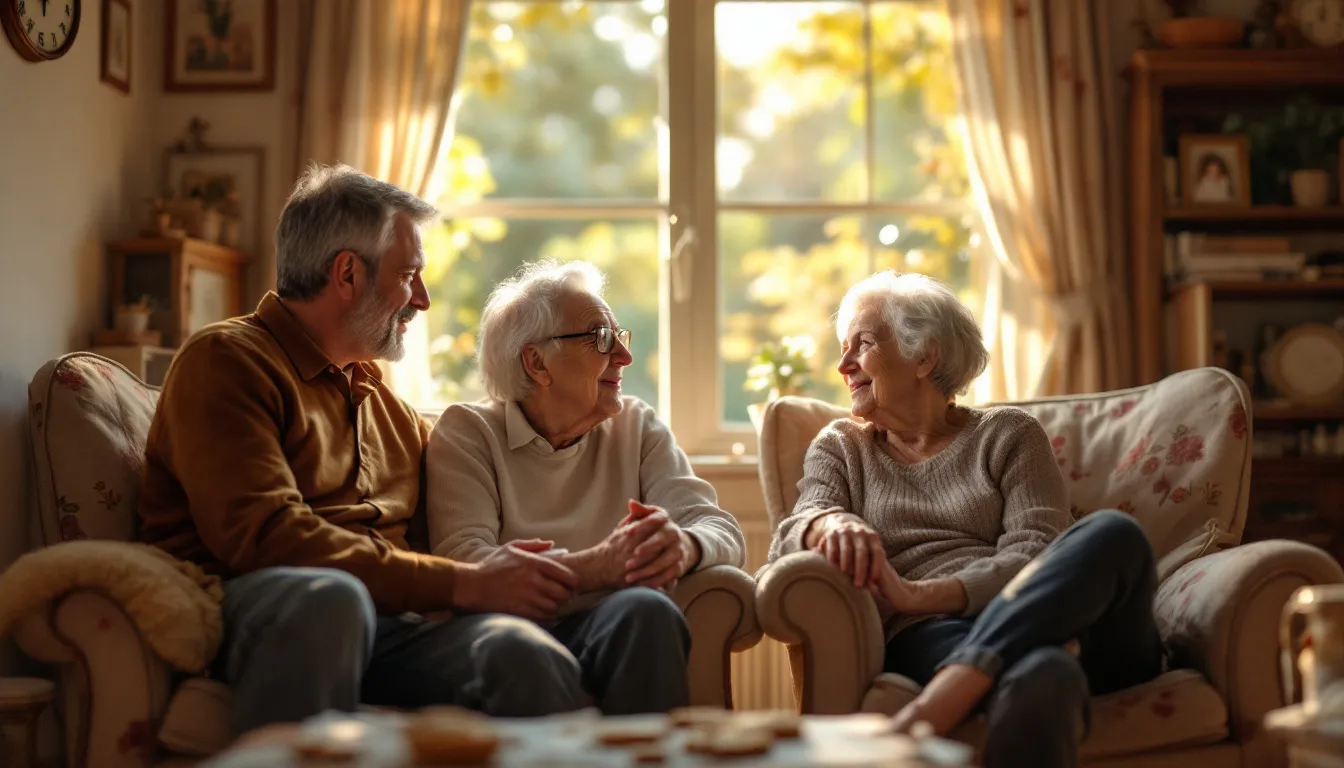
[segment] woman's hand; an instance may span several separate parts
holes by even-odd
[[[851,579],[855,587],[865,589],[878,580],[883,566],[889,567],[880,535],[857,516],[846,514],[834,514],[820,518],[818,522],[822,528],[814,549],[823,555]]]
[[[874,597],[878,605],[879,613],[884,621],[895,613],[907,614],[919,614],[924,612],[924,608],[919,599],[920,595],[918,588],[913,583],[902,578],[887,561],[883,560],[876,580],[868,586],[868,590]]]

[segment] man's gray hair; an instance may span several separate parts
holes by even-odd
[[[503,402],[522,400],[530,394],[534,385],[521,363],[524,345],[535,343],[561,332],[560,299],[577,291],[601,298],[606,278],[596,267],[585,261],[562,262],[548,259],[523,265],[513,276],[497,285],[484,306],[477,338],[477,363],[484,387],[491,398]]]
[[[376,274],[382,255],[392,246],[395,235],[394,222],[397,214],[406,214],[415,224],[422,224],[437,216],[437,209],[422,199],[391,184],[374,178],[345,165],[326,166],[312,163],[300,178],[286,203],[275,232],[278,295],[285,299],[306,300],[315,297],[326,287],[332,262],[339,252],[349,249],[358,255],[372,275]]]
[[[850,288],[842,300],[837,315],[837,335],[843,342],[860,304],[869,298],[880,301],[883,315],[898,344],[902,355],[909,360],[920,359],[931,341],[937,345],[939,358],[931,375],[932,381],[944,395],[965,394],[974,380],[986,369],[989,359],[980,328],[972,313],[946,285],[925,275],[887,270],[867,277]]]

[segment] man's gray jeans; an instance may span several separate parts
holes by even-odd
[[[518,616],[481,614],[434,622],[413,615],[379,616],[362,581],[334,568],[265,568],[227,581],[223,609],[225,636],[216,663],[216,675],[231,686],[233,694],[232,730],[236,736],[267,723],[296,722],[326,710],[354,711],[359,703],[407,708],[441,704],[465,706],[495,716],[536,716],[575,710],[594,703],[607,715],[663,711],[688,703],[687,671],[690,637],[683,613],[666,594],[649,588],[628,588],[604,598],[589,611],[565,617],[548,630]]]

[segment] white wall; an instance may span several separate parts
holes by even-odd
[[[136,201],[149,193],[149,171],[144,161],[150,147],[153,89],[145,86],[152,59],[143,43],[152,34],[139,0],[133,0],[132,92],[129,96],[99,81],[101,2],[84,2],[80,27],[71,51],[60,60],[36,64],[22,60],[6,40],[0,40],[0,165],[0,338],[0,473],[0,569],[21,552],[27,537],[27,385],[37,368],[56,355],[85,345],[101,314],[105,270],[101,247],[104,240],[120,234],[137,209]],[[7,644],[0,653],[0,674],[14,666],[16,655]]]

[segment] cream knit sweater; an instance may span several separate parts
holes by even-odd
[[[975,616],[1033,558],[1072,523],[1064,481],[1045,430],[1031,415],[1016,407],[969,409],[969,420],[950,444],[935,456],[911,466],[897,463],[878,445],[885,435],[874,427],[843,418],[821,430],[806,454],[799,499],[792,513],[778,526],[768,559],[804,549],[803,536],[814,519],[837,511],[859,515],[880,534],[890,565],[907,580],[953,577],[963,583],[969,601],[964,615]]]

